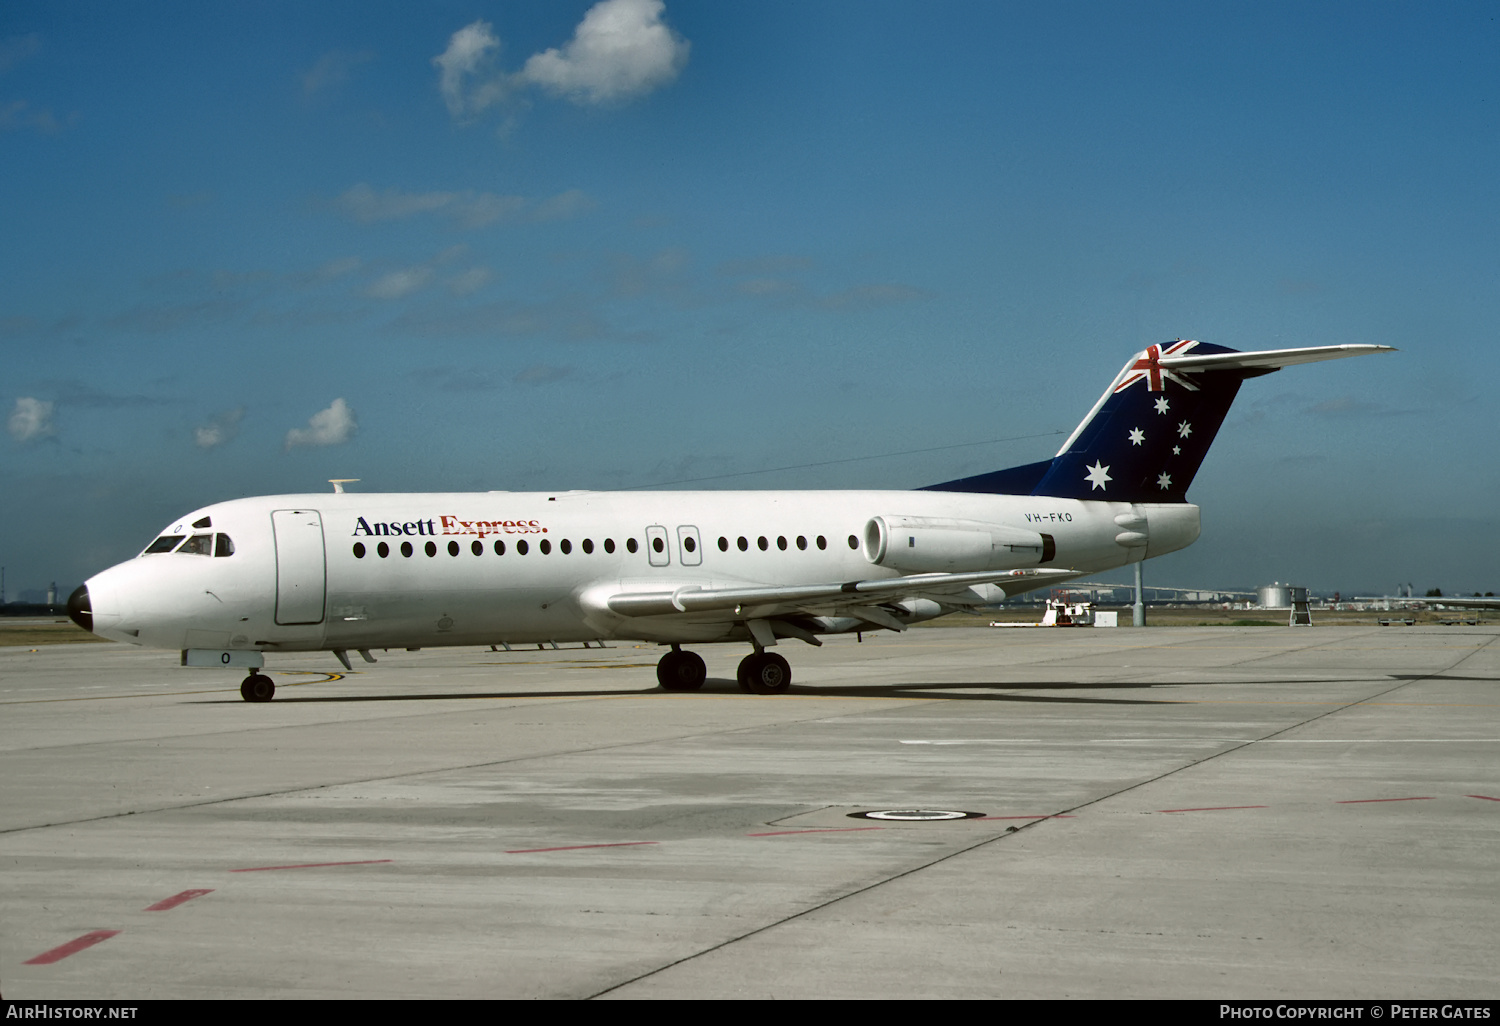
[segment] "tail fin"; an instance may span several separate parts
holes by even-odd
[[[931,486],[927,490],[1019,494],[1128,502],[1182,502],[1244,379],[1273,372],[1283,366],[1391,350],[1388,346],[1360,345],[1328,346],[1246,353],[1193,340],[1177,340],[1165,346],[1151,345],[1128,362],[1053,459]]]

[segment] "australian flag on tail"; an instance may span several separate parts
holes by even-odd
[[[1279,365],[1257,361],[1222,359],[1238,351],[1192,340],[1178,340],[1165,345],[1151,345],[1128,362],[1095,406],[1053,459],[931,486],[926,490],[1032,495],[1125,502],[1182,502],[1244,379],[1269,373]]]

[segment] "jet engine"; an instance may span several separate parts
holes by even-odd
[[[957,519],[902,516],[876,516],[868,521],[864,529],[863,554],[873,564],[909,573],[969,571],[1028,567],[1047,562],[1055,557],[1056,549],[1052,536],[1011,527]]]

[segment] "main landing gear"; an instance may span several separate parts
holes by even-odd
[[[662,657],[657,666],[657,677],[660,685],[665,691],[684,691],[699,690],[706,679],[706,667],[702,658],[695,653],[683,651],[675,643],[671,650]]]
[[[758,694],[778,694],[786,692],[791,682],[790,667],[786,659],[775,653],[759,649],[741,661],[737,670],[737,678],[742,691]],[[683,651],[676,645],[660,659],[657,668],[657,677],[662,689],[669,691],[691,691],[700,689],[706,679],[706,667],[702,658],[693,652]]]
[[[257,672],[253,672],[242,682],[240,690],[243,699],[248,702],[270,702],[275,694],[275,684],[269,676]]]

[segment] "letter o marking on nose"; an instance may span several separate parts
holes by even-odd
[[[228,652],[222,652],[221,655],[221,663],[224,665],[229,665],[231,658],[231,654]]]

